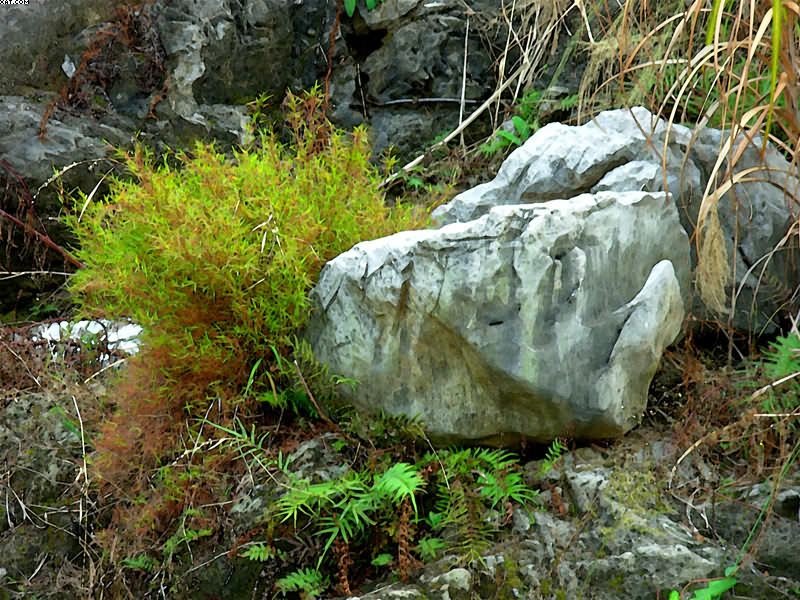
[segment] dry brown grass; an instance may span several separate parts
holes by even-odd
[[[737,170],[737,163],[748,144],[759,144],[763,154],[768,139],[791,161],[791,172],[786,173],[784,191],[788,202],[797,205],[796,173],[799,159],[798,82],[800,67],[797,58],[797,4],[778,0],[772,4],[754,1],[732,3],[729,10],[697,0],[685,9],[651,25],[648,32],[641,30],[648,20],[628,16],[633,3],[626,3],[620,27],[614,32],[617,42],[619,72],[603,85],[616,84],[626,101],[642,99],[671,125],[678,122],[690,124],[697,131],[709,124],[725,130],[718,152],[718,158],[703,194],[695,239],[699,257],[698,290],[707,305],[721,314],[729,313],[736,301],[735,290],[730,289],[731,258],[725,248],[717,211],[719,201],[739,184],[759,179],[759,169]]]

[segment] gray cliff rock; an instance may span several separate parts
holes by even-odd
[[[0,94],[19,95],[42,90],[56,91],[60,88],[64,55],[75,47],[77,39],[84,30],[97,26],[114,16],[116,4],[105,0],[63,0],[58,2],[51,1],[4,5],[0,25],[0,37],[3,41],[4,56],[0,69]]]
[[[107,173],[124,174],[111,155],[114,148],[130,149],[135,138],[160,154],[168,150],[190,149],[196,140],[214,140],[222,150],[251,140],[246,103],[261,95],[272,98],[264,118],[279,120],[279,105],[288,88],[297,93],[326,78],[331,29],[336,15],[336,3],[312,0],[296,3],[283,0],[159,0],[136,6],[71,0],[7,6],[0,24],[0,36],[6,50],[0,76],[0,184],[10,181],[12,192],[0,201],[0,208],[13,215],[29,190],[38,214],[55,244],[69,245],[70,239],[56,221],[62,209],[58,190],[91,192]],[[418,98],[437,96],[455,97],[462,67],[465,8],[454,1],[428,6],[417,0],[396,11],[391,0],[380,10],[365,22],[360,15],[342,19],[334,48],[330,106],[335,123],[347,127],[367,121],[373,126],[377,153],[393,145],[407,153],[420,151],[436,134],[457,124],[459,105],[452,102],[415,103]],[[495,85],[491,52],[482,42],[497,22],[500,1],[488,0],[475,6],[470,36],[468,100],[489,96]],[[61,255],[40,249],[51,262],[34,265],[33,251],[1,253],[0,268],[10,271],[65,270]],[[25,305],[45,283],[17,277],[0,291],[0,312]],[[16,249],[25,247],[24,235],[17,230],[13,244]],[[49,186],[42,185],[65,166],[72,165]],[[101,198],[108,190],[106,178],[94,197]],[[40,126],[46,113],[46,134],[40,140]],[[416,43],[436,50],[418,53]]]

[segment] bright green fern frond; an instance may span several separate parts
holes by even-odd
[[[299,569],[278,580],[276,583],[277,588],[283,596],[291,592],[301,592],[304,598],[311,600],[321,595],[329,586],[329,581],[319,570],[308,568],[306,569]]]
[[[489,465],[494,470],[502,470],[510,468],[517,464],[517,457],[509,451],[496,449],[475,449],[475,458]]]
[[[297,527],[297,518],[301,515],[312,517],[318,515],[321,509],[333,503],[334,499],[341,494],[335,482],[325,482],[317,484],[310,484],[308,479],[293,481],[291,490],[277,501],[276,508],[278,517],[283,521],[291,519],[293,526]]]
[[[395,464],[386,471],[375,481],[374,488],[375,491],[392,499],[394,503],[399,505],[406,497],[410,498],[415,514],[418,514],[417,507],[415,501],[415,493],[424,487],[425,483],[421,476],[415,467],[405,462],[401,462]]]
[[[767,375],[772,378],[777,380],[793,373],[800,371],[800,338],[795,335],[791,334],[787,337],[779,336],[776,341],[770,344],[771,350],[765,353],[765,364]]]
[[[560,439],[556,438],[553,441],[547,451],[545,459],[539,469],[537,476],[542,477],[549,471],[552,469],[556,462],[568,449],[566,445],[562,443]]]

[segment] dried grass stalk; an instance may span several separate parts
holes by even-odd
[[[728,314],[730,310],[726,303],[726,289],[731,281],[730,263],[726,246],[724,234],[719,219],[716,203],[706,212],[705,217],[697,226],[698,242],[698,265],[696,273],[696,286],[705,305],[719,314]]]

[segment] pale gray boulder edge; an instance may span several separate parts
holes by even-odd
[[[678,336],[684,315],[681,287],[688,285],[689,243],[674,206],[663,193],[630,192],[622,193],[599,192],[551,202],[493,207],[481,218],[432,230],[402,232],[386,238],[361,243],[327,263],[310,297],[315,306],[306,334],[317,358],[334,373],[359,382],[342,390],[358,408],[421,418],[431,439],[438,443],[473,442],[512,444],[522,438],[546,442],[561,434],[590,440],[621,435],[637,424],[646,404],[648,387],[664,348]]]
[[[507,158],[493,180],[465,191],[432,213],[440,224],[469,221],[486,213],[492,206],[539,202],[559,198],[570,198],[582,193],[604,191],[667,191],[678,206],[681,223],[689,235],[693,235],[704,191],[708,183],[726,136],[719,130],[705,127],[696,132],[677,124],[671,127],[642,107],[601,112],[587,123],[577,127],[554,123],[541,128]],[[718,208],[728,255],[732,259],[734,279],[727,291],[736,293],[736,303],[732,315],[720,314],[705,306],[689,287],[684,298],[696,319],[729,322],[736,328],[758,334],[775,331],[779,315],[797,311],[796,291],[800,285],[800,269],[794,246],[788,245],[775,252],[795,223],[794,200],[800,193],[800,180],[796,169],[770,144],[762,156],[760,138],[755,138],[743,151],[733,170],[733,174],[750,172],[749,176],[721,197]],[[716,181],[719,186],[724,181],[729,162],[724,160]],[[692,251],[692,269],[696,268],[697,258]]]

